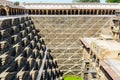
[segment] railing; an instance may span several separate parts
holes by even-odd
[[[44,67],[45,62],[47,54],[48,47],[47,49],[46,47],[46,50],[44,54],[45,54],[43,59],[42,62],[41,68],[39,70],[36,80],[41,80],[42,71]]]

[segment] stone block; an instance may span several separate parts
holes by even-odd
[[[17,62],[18,66],[18,70],[22,69],[24,67],[22,66],[26,64],[24,63],[28,60],[27,59],[21,56],[18,57],[14,60]]]
[[[37,33],[35,29],[32,29],[33,34],[36,35]]]
[[[18,80],[24,80],[28,79],[29,75],[30,76],[28,71],[19,71],[17,74],[17,76]]]
[[[34,49],[36,46],[36,44],[34,40],[32,40],[30,44],[31,44],[31,48]]]
[[[0,51],[1,53],[7,51],[11,46],[7,41],[3,41],[1,42],[0,43]]]
[[[28,17],[28,20],[31,20],[31,17]]]
[[[28,34],[28,39],[31,40],[33,39],[34,35],[31,33]]]
[[[10,62],[11,64],[11,62],[13,58],[9,55],[8,55],[6,51],[4,54],[0,55],[0,58],[2,62],[1,66],[4,67],[6,67]]]
[[[36,70],[32,70],[31,72],[30,70],[30,75],[32,78],[32,80],[36,80],[38,73],[38,71]]]
[[[27,39],[29,38],[23,38],[22,41],[23,41],[23,45],[26,46],[31,42]]]
[[[36,58],[39,54],[39,51],[37,49],[33,49],[33,53],[35,56]]]
[[[24,30],[25,28],[25,27],[24,23],[21,23],[20,26],[20,30]]]
[[[19,31],[21,32],[21,37],[23,37],[27,36],[26,30]]]
[[[12,20],[12,24],[15,26],[19,25],[20,23],[20,18],[16,18]]]
[[[31,17],[27,16],[25,17],[26,21],[32,20],[31,19]]]
[[[21,39],[19,35],[13,35],[12,38],[12,43],[14,44],[18,43]]]
[[[29,33],[33,30],[32,29],[31,27],[26,27],[28,33]]]
[[[13,57],[15,57],[16,54],[14,52],[14,48],[10,48],[7,52],[7,54]]]
[[[15,26],[13,26],[12,29],[12,33],[15,34],[19,33],[20,29],[19,31],[19,27]]]
[[[44,52],[41,48],[40,52],[40,56],[42,57],[39,58],[43,58],[44,56]]]
[[[1,21],[0,22],[0,29],[3,29],[10,28],[12,24],[12,19],[6,19]]]
[[[29,22],[30,21],[25,21],[25,23],[26,27],[30,25]]]
[[[27,55],[28,56],[32,54],[32,49],[30,47],[26,47],[25,50],[25,51]]]
[[[41,43],[37,42],[37,46],[36,46],[39,51],[41,48],[42,48]]]
[[[2,74],[1,72],[0,79],[3,80],[13,80],[14,76],[15,76],[15,72],[3,72]]]
[[[10,36],[9,32],[5,29],[4,30],[0,30],[1,35],[1,39],[2,39],[6,38]]]
[[[42,60],[37,58],[36,61],[37,66],[38,64],[38,68],[40,68],[42,63]]]
[[[41,38],[40,37],[39,41],[41,44],[45,44],[43,39]]]
[[[46,45],[44,44],[42,44],[42,48],[45,52],[46,49]]]
[[[24,18],[26,17],[22,17],[21,19],[21,23],[24,23],[26,19]]]
[[[35,63],[35,59],[31,58],[28,58],[27,61],[29,64],[30,69],[32,69],[33,68]]]
[[[14,53],[17,57],[22,51],[23,47],[20,45],[17,44],[13,46],[14,50]]]
[[[32,26],[32,30],[36,28],[35,27],[32,23],[31,28]]]
[[[37,42],[39,39],[39,38],[40,37],[36,36],[34,37]]]

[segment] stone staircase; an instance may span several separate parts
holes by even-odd
[[[56,17],[52,16],[54,17],[32,17],[33,20],[36,26],[39,26],[36,28],[41,30],[40,32],[44,40],[47,45],[51,50],[52,51],[51,54],[55,59],[58,62],[59,68],[60,69],[64,72],[64,75],[69,74],[81,75],[82,56],[84,56],[81,54],[82,48],[81,43],[79,39],[82,37],[93,37],[98,36],[102,27],[104,27],[105,22],[108,21],[109,21],[110,18],[106,17],[80,17],[82,16],[74,17],[70,16],[68,17],[62,16],[64,17]]]
[[[46,45],[41,37],[41,35],[38,35],[39,31],[39,30],[36,29],[33,22],[30,17],[24,17],[10,18],[10,20],[8,16],[8,19],[6,19],[0,20],[0,80],[36,80],[62,80],[62,74],[63,74],[58,68],[57,62],[54,60],[50,53],[51,51],[48,49],[47,49]]]

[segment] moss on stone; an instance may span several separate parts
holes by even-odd
[[[80,76],[70,75],[66,75],[64,78],[64,80],[82,80],[82,77]]]

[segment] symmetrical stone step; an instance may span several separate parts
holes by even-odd
[[[81,74],[81,70],[82,50],[81,42],[80,42],[79,38],[84,37],[98,36],[102,27],[104,27],[106,21],[107,21],[111,18],[105,17],[80,17],[82,16],[74,17],[67,17],[61,16],[63,17],[33,17],[35,24],[35,25],[39,26],[38,29],[41,30],[41,35],[44,39],[47,45],[51,50],[52,51],[51,54],[55,59],[58,63],[60,69],[63,70],[64,74],[64,75],[69,74]],[[78,66],[74,66],[75,63]]]
[[[32,20],[30,17],[22,17],[18,18],[9,19],[1,20],[0,23],[0,80],[36,80],[37,77],[41,76],[41,80],[44,80],[42,75],[44,74],[44,71],[50,72],[51,71],[51,75],[48,74],[50,73],[47,73],[45,74],[50,76],[44,78],[47,79],[51,78],[54,80],[57,78],[60,80],[62,80],[62,75],[63,73],[58,68],[57,62],[55,61],[54,60],[50,53],[46,48],[46,45],[44,41],[38,33],[39,33],[39,30],[36,29]],[[45,64],[43,64],[44,60],[43,58],[45,57],[45,52],[47,52],[47,54],[45,60],[46,60]],[[41,68],[43,72],[40,76],[39,73],[39,72]],[[42,69],[41,65],[45,67]],[[54,75],[52,75],[53,74],[54,72]]]

